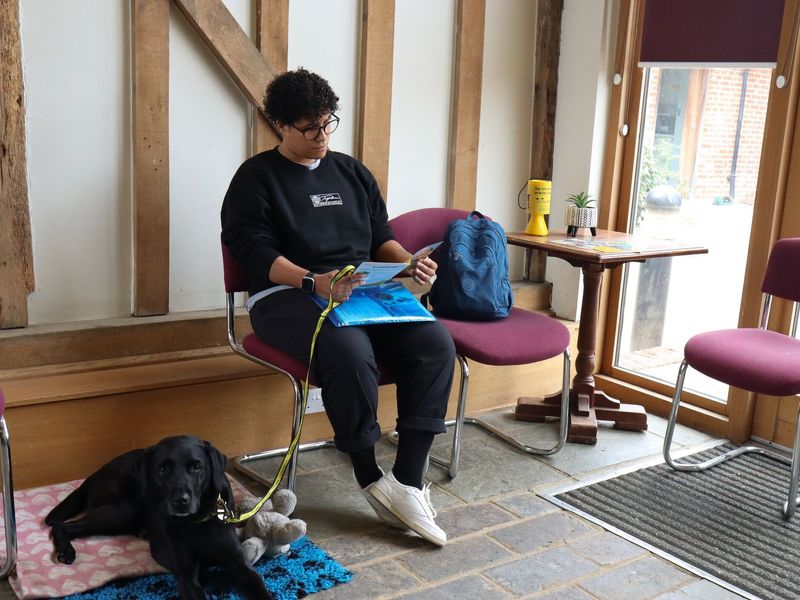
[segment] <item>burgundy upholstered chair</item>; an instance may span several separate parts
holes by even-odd
[[[679,368],[672,408],[667,427],[664,445],[664,459],[673,469],[684,471],[702,471],[745,453],[757,453],[791,465],[790,483],[787,502],[783,505],[783,515],[788,520],[794,513],[797,505],[798,477],[800,470],[800,424],[796,429],[792,460],[777,452],[756,446],[741,446],[722,455],[698,464],[681,463],[671,458],[670,451],[684,380],[688,366],[723,383],[756,393],[777,396],[800,395],[800,340],[796,339],[800,296],[800,238],[778,240],[771,252],[761,290],[765,294],[760,327],[729,329],[706,332],[694,336],[687,343],[684,350],[684,358]],[[767,330],[772,296],[794,301],[794,317],[790,336]]]
[[[450,478],[457,476],[463,424],[476,425],[516,448],[529,454],[550,455],[560,450],[566,441],[568,421],[569,398],[570,359],[568,350],[570,339],[569,332],[563,324],[552,318],[530,311],[514,307],[508,317],[494,321],[466,321],[437,317],[453,336],[460,368],[460,380],[456,418],[445,422],[448,426],[455,425],[450,461],[444,461],[433,456],[429,459],[447,468]],[[524,445],[481,419],[465,417],[469,377],[468,359],[489,365],[522,365],[541,361],[563,355],[562,400],[558,441],[550,448],[542,449]],[[412,211],[398,216],[389,221],[395,237],[402,246],[412,252],[429,244],[441,241],[449,223],[457,219],[464,219],[469,213],[463,210],[442,208],[426,208]],[[431,257],[441,263],[438,255],[440,248]]]
[[[292,385],[294,393],[294,409],[291,433],[291,439],[296,434],[302,413],[302,384],[308,371],[308,365],[281,351],[265,343],[252,332],[239,341],[235,330],[235,292],[246,292],[249,288],[249,278],[244,270],[232,255],[228,247],[223,242],[222,249],[225,289],[227,298],[226,307],[228,341],[234,352],[256,363],[279,372],[286,376]],[[239,456],[234,461],[234,465],[237,470],[268,486],[273,482],[246,465],[253,461],[284,455],[288,448],[278,448]],[[291,491],[295,489],[298,452],[322,448],[334,448],[333,440],[322,440],[313,442],[298,444],[289,464],[287,472],[287,486]],[[393,383],[389,370],[378,365],[381,375],[380,385]],[[312,378],[310,384],[314,383]]]
[[[0,475],[2,479],[3,509],[3,515],[6,551],[5,558],[0,569],[0,578],[6,579],[16,565],[17,553],[16,524],[15,515],[13,483],[11,468],[11,457],[8,430],[4,416],[5,400],[2,390],[0,390]]]

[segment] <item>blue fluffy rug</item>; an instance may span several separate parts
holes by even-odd
[[[324,551],[304,537],[294,543],[288,553],[277,558],[260,560],[255,567],[277,600],[294,600],[348,581],[352,578],[352,574]],[[62,597],[71,600],[129,600],[133,598],[140,600],[177,600],[178,596],[175,578],[170,574],[155,574],[146,576],[113,581],[99,588],[86,592]],[[233,600],[242,597],[232,589],[233,583],[229,577],[217,570],[212,569],[201,575],[201,580],[209,600]]]

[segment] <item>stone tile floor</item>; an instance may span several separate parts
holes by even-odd
[[[450,600],[532,598],[554,600],[643,600],[732,599],[741,597],[702,579],[633,544],[538,497],[537,492],[634,465],[645,460],[657,460],[661,451],[666,420],[651,415],[647,432],[625,432],[602,426],[596,446],[568,444],[554,457],[535,457],[518,452],[476,427],[466,427],[462,446],[460,471],[451,481],[442,468],[432,464],[428,472],[438,522],[448,534],[448,545],[437,549],[414,535],[385,527],[375,516],[354,483],[347,458],[333,450],[318,450],[301,455],[297,487],[299,502],[295,515],[308,521],[309,537],[356,574],[351,582],[313,596],[318,600],[345,599],[349,600],[410,599]],[[556,439],[556,425],[516,422],[508,408],[481,416],[529,445],[550,445]],[[679,426],[674,441],[687,448],[713,441],[708,435]],[[378,446],[379,463],[386,469],[391,468],[395,447],[383,439]],[[433,454],[448,456],[451,434],[436,437]],[[275,468],[265,465],[264,472],[271,476]]]
[[[533,457],[516,451],[475,427],[465,427],[459,475],[451,481],[442,468],[432,464],[428,473],[438,522],[448,534],[449,542],[443,549],[435,548],[414,535],[385,527],[376,517],[354,483],[347,458],[334,450],[316,450],[301,455],[297,486],[299,503],[294,515],[307,521],[309,537],[356,574],[351,582],[312,596],[317,600],[345,599],[352,600],[404,599],[409,600],[491,599],[604,600],[721,600],[741,597],[702,579],[633,544],[538,497],[537,492],[591,478],[647,460],[658,460],[666,421],[651,415],[647,432],[627,432],[601,426],[596,446],[568,444],[554,457]],[[481,415],[527,444],[545,446],[555,441],[556,423],[538,424],[514,421],[509,408]],[[674,441],[687,448],[712,441],[707,435],[679,426]],[[391,468],[395,447],[383,439],[378,446],[379,463],[386,469]],[[437,437],[432,454],[447,456],[452,433]],[[0,600],[16,598],[6,582],[0,582]],[[274,473],[275,464],[264,460],[259,466],[269,477]],[[257,484],[245,481],[253,492],[264,492]]]

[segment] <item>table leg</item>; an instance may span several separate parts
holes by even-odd
[[[570,392],[570,422],[568,441],[574,443],[595,444],[597,439],[597,420],[609,420],[615,422],[615,428],[629,430],[647,430],[646,414],[642,406],[623,404],[595,389],[593,373],[595,365],[595,346],[600,286],[603,268],[597,265],[587,265],[582,268],[584,279],[584,287],[581,318],[578,335],[578,355],[575,362],[576,372]],[[547,416],[559,416],[560,393],[542,398],[523,397],[518,399],[515,415],[516,420],[543,422]]]

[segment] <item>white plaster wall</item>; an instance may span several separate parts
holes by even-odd
[[[454,41],[455,5],[454,0],[442,0],[432,3],[427,0],[404,0],[396,3],[392,91],[392,118],[390,134],[390,160],[388,178],[387,208],[391,217],[420,207],[445,207],[446,197]]]
[[[484,61],[482,87],[476,208],[500,223],[506,231],[522,231],[526,224],[526,212],[517,205],[517,195],[521,187],[527,184],[530,168],[536,5],[528,0],[495,0],[486,3],[484,46]],[[509,245],[510,270],[512,279],[522,276],[523,250]]]
[[[31,324],[126,315],[130,313],[131,278],[130,154],[130,124],[127,90],[130,77],[129,52],[128,2],[101,0],[28,0],[20,3],[21,34],[26,106],[26,137],[30,209],[36,289],[29,297],[29,314]]]
[[[564,201],[570,194],[585,190],[602,204],[600,196],[603,149],[608,99],[608,82],[614,44],[610,24],[610,12],[619,0],[565,0],[562,19],[561,48],[559,63],[550,226],[551,230],[565,230],[564,215]],[[579,305],[582,288],[579,271],[562,260],[549,258],[547,262],[547,280],[554,282],[551,306],[558,316],[574,320],[579,318]]]
[[[169,105],[170,166],[170,312],[177,312],[220,307],[225,300],[221,285],[223,275],[219,240],[221,203],[233,173],[248,155],[249,139],[249,105],[239,90],[177,8],[172,5],[170,17],[170,97]],[[227,0],[226,5],[242,28],[249,34],[252,20],[249,0]]]
[[[27,0],[21,4],[21,28],[26,90],[28,164],[36,289],[28,301],[31,324],[127,316],[131,306],[131,205],[129,0]],[[170,20],[170,311],[175,312],[222,307],[224,300],[218,243],[220,203],[234,170],[248,154],[250,113],[248,104],[175,7]],[[391,216],[416,208],[445,205],[452,83],[455,0],[397,2],[388,201]],[[477,206],[510,230],[524,227],[525,213],[516,206],[516,194],[528,175],[529,166],[535,3],[528,0],[493,0],[487,3],[477,194]],[[557,118],[554,202],[579,188],[596,193],[591,156],[597,149],[598,52],[602,49],[603,4],[600,0],[566,0]],[[289,68],[304,66],[327,77],[340,97],[342,124],[333,139],[333,148],[351,154],[355,149],[361,0],[291,0],[289,18]],[[555,283],[556,301],[563,297],[576,304],[575,270],[567,266],[564,285],[555,267],[547,275]],[[226,0],[226,4],[244,29],[251,32],[254,13],[251,0]]]
[[[292,0],[289,4],[289,20],[287,65],[290,70],[302,66],[325,77],[339,97],[341,122],[330,143],[332,149],[350,154],[354,154],[358,109],[358,73],[360,46],[361,0],[338,0],[331,2],[316,0]]]

